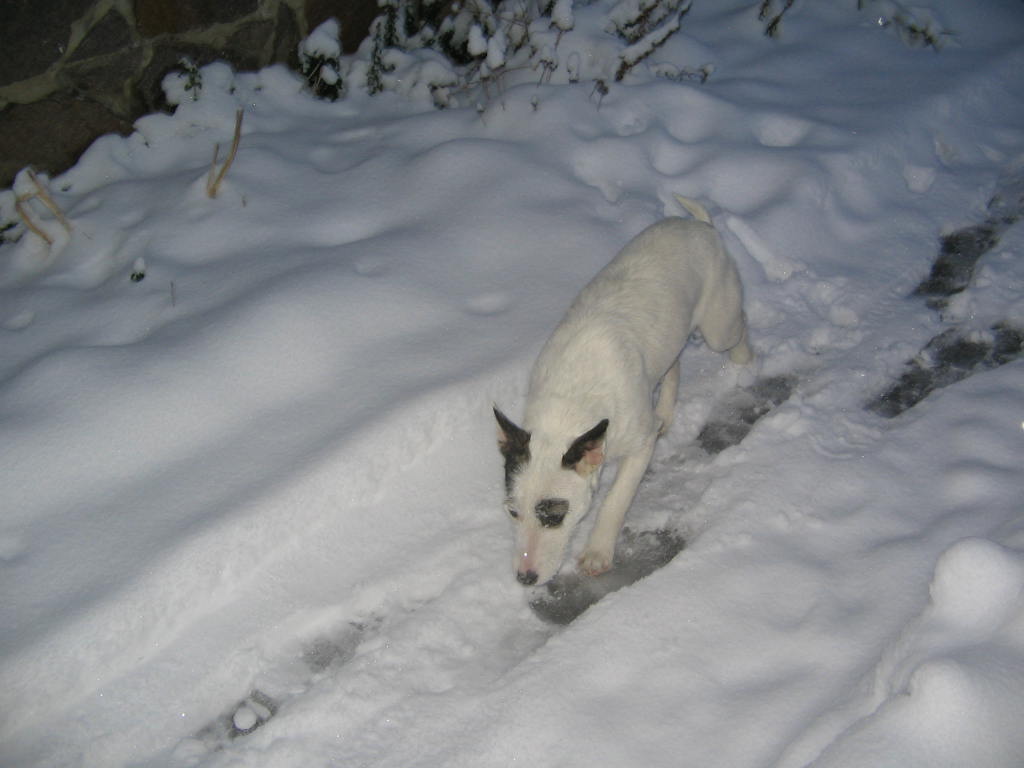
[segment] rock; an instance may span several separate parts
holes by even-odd
[[[67,59],[69,63],[93,57],[119,53],[124,49],[133,45],[134,39],[128,22],[121,14],[114,11],[109,11],[93,26]]]
[[[53,174],[70,167],[84,150],[100,135],[114,132],[126,135],[132,131],[132,122],[113,113],[104,106],[91,101],[58,98],[44,100],[31,104],[9,106],[0,113],[0,183],[8,187],[17,172],[28,165]]]
[[[4,52],[0,58],[0,87],[43,73],[64,55],[68,42],[72,22],[80,17],[92,5],[92,0],[50,0],[46,5],[45,11],[41,11],[38,4],[25,2],[5,2],[0,25],[0,49]]]
[[[171,35],[236,20],[255,12],[258,7],[258,0],[175,0],[171,3],[166,0],[136,0],[135,5],[136,22],[140,33],[146,37],[157,37],[163,35]]]

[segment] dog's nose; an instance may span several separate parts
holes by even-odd
[[[538,572],[531,570],[524,572],[517,572],[517,580],[522,584],[526,586],[534,585],[538,579]]]

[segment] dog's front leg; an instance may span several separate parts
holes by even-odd
[[[672,425],[680,378],[680,363],[678,359],[660,381],[659,393],[655,410],[655,414],[659,422],[658,435],[660,436],[666,433]]]
[[[599,512],[585,549],[579,560],[580,569],[590,575],[597,575],[609,570],[612,565],[616,540],[624,522],[625,515],[633,499],[653,454],[655,439],[652,435],[641,450],[624,458],[620,464],[614,481]]]

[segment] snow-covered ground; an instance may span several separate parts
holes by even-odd
[[[0,763],[4,766],[872,766],[1022,766],[1024,759],[1024,361],[982,367],[891,419],[865,406],[899,379],[919,350],[945,331],[985,343],[994,324],[1024,329],[1024,225],[1010,226],[980,260],[969,288],[936,310],[911,292],[928,274],[943,234],[984,222],[992,195],[1014,189],[1024,165],[1024,6],[1017,0],[931,1],[934,18],[954,34],[939,51],[909,48],[877,18],[894,3],[797,3],[773,42],[750,1],[696,2],[677,34],[600,99],[592,81],[615,70],[600,26],[607,4],[578,7],[550,83],[537,87],[537,72],[511,73],[482,109],[435,110],[424,92],[317,102],[282,68],[244,75],[207,67],[201,99],[141,120],[130,138],[104,137],[50,187],[71,221],[70,236],[33,200],[53,247],[30,233],[0,247]],[[513,577],[491,403],[520,416],[529,364],[574,294],[631,236],[662,216],[680,214],[674,192],[704,200],[740,267],[757,362],[741,369],[693,342],[685,352],[679,407],[628,518],[632,529],[682,533],[687,547],[661,570],[606,597],[565,626],[541,621]],[[791,377],[792,393],[758,420],[742,442],[713,453],[701,449],[704,425],[742,412],[741,402],[771,377]],[[240,150],[216,200],[204,193],[212,146],[230,142],[236,107],[246,111]],[[712,64],[707,83],[660,75]],[[588,75],[571,85],[564,70],[574,52]]]

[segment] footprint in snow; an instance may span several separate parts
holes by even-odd
[[[1024,331],[1005,324],[998,324],[984,334],[973,336],[955,328],[949,329],[930,340],[916,358],[907,363],[905,371],[896,383],[867,403],[868,410],[886,418],[892,418],[911,408],[933,392],[962,380],[977,372],[996,368],[1018,358],[1024,349]]]
[[[781,375],[757,380],[752,385],[733,394],[715,408],[711,417],[699,434],[697,440],[701,448],[708,454],[715,455],[730,447],[738,444],[749,434],[754,424],[772,410],[787,400],[793,393],[797,380],[794,376]]]
[[[204,752],[208,753],[222,749],[237,738],[250,734],[271,720],[288,700],[297,696],[311,685],[315,677],[333,667],[340,666],[352,659],[369,628],[365,623],[351,622],[337,635],[320,637],[307,644],[300,656],[301,664],[291,659],[262,673],[247,696],[224,710],[220,715],[200,729],[193,737],[180,745],[176,751],[181,756]]]
[[[886,418],[892,418],[915,406],[932,392],[960,381],[977,372],[993,369],[1020,357],[1024,348],[1024,330],[1005,323],[998,323],[986,331],[980,333],[958,328],[949,328],[931,339],[913,359],[907,362],[901,377],[886,390],[868,401],[866,409]],[[928,276],[916,288],[912,295],[924,297],[929,307],[940,312],[946,308],[949,298],[966,290],[970,285],[976,265],[982,257],[997,245],[1003,233],[1024,216],[1024,174],[1003,182],[999,190],[988,203],[986,219],[980,224],[963,228],[941,238],[939,251]]]
[[[554,624],[568,624],[605,596],[646,577],[672,560],[685,546],[685,540],[679,533],[665,529],[635,532],[627,527],[623,531],[616,549],[613,567],[610,571],[595,577],[573,572],[559,574],[548,583],[536,589],[530,601],[531,608],[541,619]]]
[[[914,295],[925,297],[927,304],[934,309],[941,310],[945,308],[948,298],[965,290],[969,286],[977,262],[995,246],[1008,228],[1024,216],[1024,174],[1004,181],[997,192],[988,203],[986,219],[980,224],[963,228],[941,238],[940,249],[929,275],[914,291]]]

